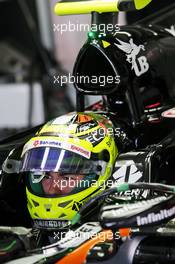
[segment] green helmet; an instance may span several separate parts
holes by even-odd
[[[35,226],[39,228],[62,228],[67,226],[82,205],[92,197],[96,195],[106,187],[106,182],[112,174],[113,165],[118,154],[118,151],[115,143],[112,123],[105,115],[88,112],[78,113],[74,112],[54,119],[46,124],[37,132],[36,136],[30,139],[25,145],[22,152],[22,163],[21,172],[26,172],[26,179],[27,185],[26,189],[28,204],[28,209]]]

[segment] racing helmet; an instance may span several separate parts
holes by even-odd
[[[92,197],[96,195],[106,187],[106,183],[112,173],[114,163],[118,154],[118,150],[115,143],[112,123],[105,115],[96,113],[88,112],[79,113],[74,112],[54,119],[46,123],[24,146],[21,156],[22,159],[20,171],[25,174],[26,182],[26,191],[28,203],[27,204],[30,215],[34,223],[34,227],[48,229],[66,228],[81,206]]]

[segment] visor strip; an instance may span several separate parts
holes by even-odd
[[[49,154],[50,148],[46,147],[46,149],[44,153],[43,160],[41,164],[41,169],[43,169],[44,168]]]
[[[56,166],[55,171],[58,171],[59,169],[65,154],[65,150],[61,150],[61,152]]]

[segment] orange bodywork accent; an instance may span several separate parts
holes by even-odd
[[[119,233],[121,237],[128,237],[130,235],[131,231],[131,229],[129,228],[121,228],[123,229],[119,229]]]
[[[54,264],[69,264],[71,263],[82,264],[86,263],[86,258],[89,251],[91,249],[97,244],[102,242],[109,241],[113,240],[113,234],[111,230],[107,230],[100,232],[101,233],[95,235],[89,240],[69,254],[61,259]]]

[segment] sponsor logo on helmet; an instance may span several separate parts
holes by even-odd
[[[56,147],[61,148],[62,146],[62,142],[61,142],[54,140],[43,140],[35,139],[37,140],[32,140],[27,143],[26,144],[23,149],[21,156],[23,156],[28,150],[39,147],[46,147],[44,146],[51,147]]]
[[[98,124],[97,122],[93,120],[94,121],[87,122],[89,123],[81,124],[77,127],[77,128],[76,132],[79,133],[81,133],[93,128],[99,125]]]
[[[22,155],[23,156],[25,152],[36,147],[51,147],[62,148],[66,150],[71,151],[85,157],[89,159],[91,154],[91,152],[84,148],[73,144],[68,143],[63,141],[63,142],[55,140],[38,140],[38,139],[32,142],[27,143],[23,150]],[[78,141],[78,139],[73,140],[76,141]]]
[[[39,140],[37,140],[33,142],[33,146],[35,147],[39,145],[40,144]]]
[[[103,128],[99,128],[99,129],[85,135],[79,137],[79,138],[84,139],[89,142],[94,146],[95,146],[99,143],[104,139],[105,135],[106,134],[104,129]]]
[[[83,148],[75,145],[71,145],[70,148],[70,150],[78,154],[79,154],[88,158],[90,158],[90,152]]]
[[[54,229],[57,228],[65,227],[69,225],[70,221],[66,221],[52,220],[47,220],[39,219],[35,220],[34,218],[33,222],[34,220],[34,227],[39,228],[39,229],[42,228]]]
[[[55,141],[51,140],[53,141],[49,140],[37,140],[33,142],[33,147],[46,146],[50,146],[61,147],[61,142]]]

